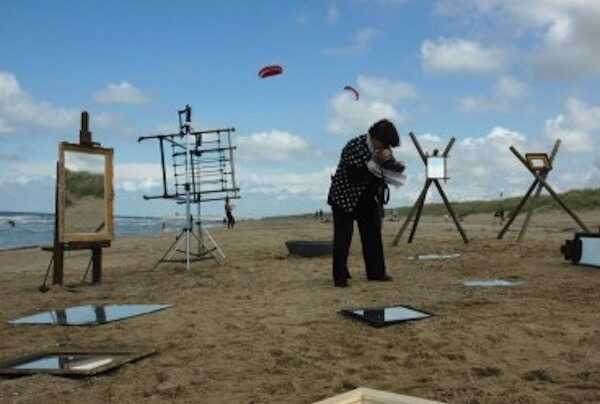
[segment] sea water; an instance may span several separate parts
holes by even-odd
[[[0,212],[0,249],[16,248],[21,247],[52,244],[54,232],[54,215],[45,213],[34,213]],[[115,236],[140,235],[157,234],[163,232],[179,232],[183,227],[185,221],[183,217],[168,218],[118,216],[114,218]],[[202,221],[206,227],[216,226],[220,221]]]

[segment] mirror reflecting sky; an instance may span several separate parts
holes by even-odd
[[[442,179],[446,177],[446,158],[442,157],[428,157],[427,162],[427,177],[431,179]]]

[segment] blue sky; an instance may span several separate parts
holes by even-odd
[[[141,2],[2,2],[0,13],[0,210],[53,211],[54,166],[60,141],[77,141],[79,111],[90,110],[95,140],[115,149],[116,214],[158,215],[172,213],[181,208],[168,201],[143,201],[141,194],[158,192],[159,160],[156,144],[135,142],[138,136],[176,131],[178,108],[192,104],[195,129],[236,126],[237,162],[242,198],[235,203],[238,215],[248,217],[306,212],[324,208],[330,173],[335,169],[341,148],[349,138],[365,132],[374,120],[385,117],[393,120],[401,132],[403,143],[395,155],[408,163],[408,184],[392,191],[391,207],[412,204],[423,183],[423,167],[407,134],[415,131],[426,148],[443,147],[451,136],[458,138],[448,167],[451,176],[446,189],[453,200],[483,199],[523,193],[532,179],[507,149],[512,144],[524,151],[549,151],[556,137],[564,140],[551,181],[559,190],[600,186],[600,100],[598,80],[600,73],[600,3],[576,0],[481,0],[354,0],[338,1],[313,1]],[[284,75],[262,80],[256,74],[262,66],[275,63],[283,65]],[[357,102],[341,89],[349,84],[362,94]],[[209,213],[221,214],[221,204],[206,206]]]

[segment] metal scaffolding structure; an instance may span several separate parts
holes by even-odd
[[[191,125],[191,108],[188,104],[183,110],[178,111],[180,132],[173,134],[163,134],[139,137],[138,142],[151,139],[159,141],[162,175],[162,193],[155,195],[144,195],[144,199],[171,199],[186,206],[186,224],[173,243],[155,266],[167,262],[185,262],[188,270],[191,262],[214,258],[219,261],[226,257],[206,228],[202,225],[201,210],[201,203],[240,198],[235,176],[234,155],[235,147],[232,142],[232,134],[236,128],[215,129],[200,131],[193,131]],[[191,204],[197,205],[196,220],[191,215]],[[173,258],[177,252],[186,254],[184,259]],[[179,247],[185,240],[185,250]],[[192,249],[192,242],[196,242],[196,249]],[[166,179],[170,176],[174,179],[170,182]]]

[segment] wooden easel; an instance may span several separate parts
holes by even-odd
[[[510,150],[531,173],[536,178],[530,187],[515,209],[511,213],[509,219],[496,238],[502,239],[517,216],[529,198],[534,189],[537,188],[532,201],[529,207],[521,229],[517,239],[520,243],[526,232],[534,209],[543,188],[546,188],[550,194],[556,201],[574,220],[584,231],[589,232],[589,230],[576,214],[570,210],[546,181],[561,143],[558,139],[555,143],[551,153],[548,158],[550,164],[547,168],[541,169],[536,169],[529,164],[526,158],[519,153],[514,146],[510,146]]]
[[[57,169],[55,193],[55,217],[54,242],[52,246],[43,246],[41,250],[52,252],[52,261],[51,263],[53,271],[52,283],[62,285],[64,280],[64,252],[78,250],[91,250],[92,278],[92,284],[96,284],[101,282],[102,274],[102,249],[111,246],[110,240],[102,241],[72,241],[64,243],[60,241],[59,228],[61,221],[59,205],[59,186],[60,181],[59,172],[59,163],[57,163]],[[92,134],[89,130],[89,114],[84,110],[81,115],[81,127],[79,141],[79,145],[87,147],[97,147],[101,145],[92,141]],[[41,289],[46,285],[42,285]]]
[[[433,179],[427,178],[423,189],[417,200],[408,215],[404,223],[398,232],[393,241],[392,245],[396,247],[416,211],[416,215],[411,232],[408,239],[408,243],[412,243],[422,212],[428,190],[432,183],[435,185],[464,242],[468,243],[468,239],[457,218],[446,195],[441,186],[438,179]],[[423,151],[414,134],[411,131],[410,136],[423,162],[427,168],[427,156]],[[455,142],[455,138],[452,137],[443,152],[441,157],[447,158],[450,150]],[[436,152],[433,156],[437,156]]]

